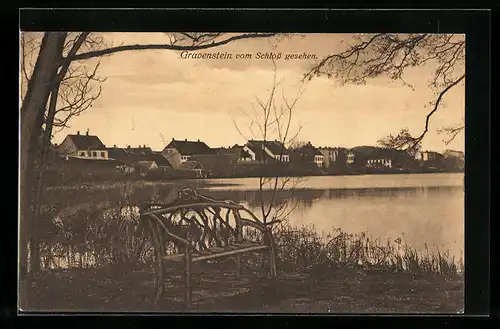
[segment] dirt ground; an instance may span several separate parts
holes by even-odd
[[[196,269],[193,278],[193,312],[221,312],[324,313],[420,313],[424,312],[441,313],[459,313],[464,309],[463,286],[463,278],[448,278],[436,275],[419,275],[408,273],[393,273],[371,270],[330,266],[326,268],[305,270],[300,273],[280,273],[277,279],[271,279],[264,273],[244,273],[240,278],[230,271],[220,272],[205,268]],[[91,269],[52,270],[41,274],[34,285],[25,311],[52,312],[132,312],[136,311],[173,312],[184,312],[183,297],[184,293],[182,276],[173,271],[167,276],[165,294],[156,309],[151,302],[154,292],[153,274],[149,269],[111,267],[107,268]]]

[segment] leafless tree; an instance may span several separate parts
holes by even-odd
[[[96,81],[95,70],[84,72],[75,70],[75,63],[85,60],[93,59],[119,52],[155,49],[192,51],[212,48],[239,40],[253,38],[266,38],[274,35],[274,33],[245,33],[230,35],[219,33],[178,33],[166,34],[168,41],[161,44],[136,44],[98,47],[103,43],[101,37],[93,33],[44,32],[21,38],[21,76],[25,78],[21,83],[21,91],[20,128],[21,132],[20,147],[21,180],[20,249],[21,276],[24,277],[27,272],[27,246],[30,235],[36,236],[36,227],[32,227],[35,222],[35,189],[32,184],[37,172],[36,164],[40,161],[39,155],[45,153],[39,151],[49,145],[53,126],[60,127],[66,126],[69,121],[64,118],[77,115],[91,103],[98,93],[84,100],[77,96],[85,93],[90,96],[89,83],[78,83],[67,89],[65,84],[74,79],[83,79],[83,81]],[[55,106],[59,99],[73,106],[60,108],[58,113]],[[26,62],[28,57],[32,60],[33,66],[30,73]],[[35,254],[34,261],[39,262]],[[40,41],[36,44],[37,36]]]
[[[282,91],[281,97],[277,96],[277,88],[283,83],[276,80],[276,64],[273,60],[273,81],[267,99],[256,98],[252,104],[252,113],[243,112],[249,122],[247,127],[251,138],[246,135],[234,119],[234,126],[245,140],[255,139],[261,141],[262,147],[260,157],[262,161],[260,168],[259,183],[259,201],[263,224],[270,226],[280,223],[285,220],[296,207],[298,202],[294,202],[292,197],[278,202],[278,197],[282,192],[287,191],[293,194],[301,178],[279,175],[279,171],[272,175],[268,175],[271,166],[278,171],[283,170],[285,163],[285,152],[287,147],[294,144],[301,130],[300,126],[292,133],[293,111],[303,91],[301,86],[295,97],[288,99]],[[280,152],[277,159],[270,159],[266,153],[265,146],[268,142],[277,142],[280,146]],[[272,165],[280,165],[275,167]]]
[[[43,114],[42,127],[39,146],[34,150],[38,152],[35,156],[37,172],[33,195],[33,218],[41,218],[42,197],[45,169],[54,127],[61,129],[68,127],[68,123],[72,117],[79,115],[89,108],[101,93],[101,85],[97,86],[97,92],[95,85],[105,80],[96,76],[99,65],[98,61],[89,74],[87,66],[79,63],[74,63],[68,66],[65,76],[54,87],[50,92],[50,101]],[[30,79],[30,72],[33,72],[33,58],[40,49],[41,39],[40,34],[28,35],[22,34],[21,35],[21,66],[23,74],[21,74],[21,87],[27,85]],[[33,220],[30,248],[32,254],[31,261],[31,267],[36,273],[39,269],[37,220]],[[82,39],[82,45],[93,50],[103,46],[102,36],[96,35]],[[63,53],[68,54],[79,39],[77,34],[73,36],[69,33],[63,46]],[[25,95],[21,95],[23,100]]]
[[[352,42],[341,52],[329,55],[324,58],[318,63],[303,77],[307,80],[320,75],[336,78],[342,83],[364,84],[369,79],[385,75],[393,80],[399,80],[406,86],[414,88],[403,79],[406,68],[428,65],[434,65],[435,69],[429,81],[429,86],[434,92],[436,98],[429,103],[430,109],[425,119],[425,125],[423,131],[415,136],[410,134],[408,129],[404,129],[396,136],[389,135],[384,140],[385,145],[389,145],[394,148],[414,151],[418,148],[428,131],[431,117],[440,107],[443,102],[443,97],[454,87],[464,82],[465,76],[465,40],[462,36],[451,34],[398,34],[378,33],[380,34],[357,35],[352,38]],[[460,132],[464,130],[464,125],[460,124],[449,130],[442,130],[443,133],[450,133],[450,139],[448,143]]]

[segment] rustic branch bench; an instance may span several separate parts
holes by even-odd
[[[168,204],[150,204],[141,211],[141,221],[148,225],[155,251],[155,287],[156,292],[154,300],[155,305],[159,302],[164,292],[164,276],[165,262],[180,262],[184,264],[185,270],[185,299],[186,307],[190,309],[192,302],[192,290],[191,279],[193,263],[232,258],[236,261],[237,274],[241,274],[241,255],[250,253],[267,252],[269,256],[270,277],[277,277],[275,243],[271,232],[250,210],[232,201],[218,201],[199,194],[193,189],[186,188],[180,191],[176,199]],[[259,234],[250,235],[247,228],[255,229]]]

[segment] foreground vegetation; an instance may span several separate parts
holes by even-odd
[[[371,238],[367,233],[351,234],[338,229],[321,236],[313,226],[293,227],[285,222],[273,227],[277,248],[279,275],[278,281],[270,282],[266,277],[266,257],[256,255],[245,258],[245,277],[237,279],[226,275],[234,270],[231,262],[195,269],[198,309],[221,309],[278,311],[283,310],[311,312],[356,312],[413,311],[438,311],[455,312],[461,309],[463,302],[463,261],[452,257],[446,252],[432,251],[418,252],[399,238],[383,241]],[[40,221],[41,262],[44,269],[34,281],[33,297],[29,295],[27,309],[112,310],[150,310],[152,306],[150,299],[153,291],[152,274],[154,255],[148,234],[139,224],[137,209],[133,205],[152,198],[163,198],[174,190],[168,183],[161,186],[144,184],[136,186],[121,184],[112,187],[103,188],[95,186],[84,189],[47,189],[45,197],[53,202],[44,209],[44,215]],[[170,286],[167,290],[165,304],[158,306],[163,310],[174,310],[181,307],[182,285],[181,273],[172,268]],[[107,202],[93,202],[99,197]],[[214,296],[214,286],[219,287]]]

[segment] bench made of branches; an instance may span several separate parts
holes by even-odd
[[[154,300],[155,305],[159,302],[164,292],[164,276],[165,262],[179,262],[184,263],[185,271],[185,299],[186,307],[190,309],[192,302],[192,290],[191,279],[193,263],[232,258],[236,263],[237,274],[241,274],[241,255],[246,253],[267,252],[269,256],[270,274],[272,278],[277,275],[276,264],[275,244],[271,231],[248,209],[232,201],[218,201],[199,194],[193,189],[186,188],[180,191],[176,199],[170,203],[163,205],[154,204],[141,211],[141,220],[148,224],[155,251],[155,286],[156,292]],[[259,234],[249,235],[247,228],[255,229]]]

